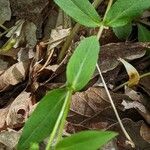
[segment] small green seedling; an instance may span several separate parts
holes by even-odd
[[[87,84],[91,77],[94,72],[98,58],[99,50],[100,49],[98,40],[96,36],[92,36],[83,40],[76,49],[74,53],[70,59],[67,68],[67,80],[65,88],[57,89],[50,91],[41,101],[31,116],[26,123],[21,137],[18,144],[18,149],[22,150],[23,149],[28,149],[30,143],[39,142],[50,135],[50,140],[47,150],[53,145],[54,141],[56,142],[56,145],[61,138],[66,117],[68,113],[72,93],[80,90]],[[67,138],[63,143],[63,139],[59,144],[56,149],[61,149],[59,145],[65,145],[66,142],[69,141],[75,142],[77,137],[79,138],[90,137],[85,140],[91,140],[95,146],[92,150],[99,148],[99,146],[104,144],[110,140],[111,138],[116,136],[116,133],[110,132],[103,132],[89,131],[91,132],[85,132],[82,134],[77,134],[75,137]],[[88,145],[85,141],[85,146],[82,142],[82,144],[85,148]],[[105,135],[104,138],[99,135]],[[70,144],[72,143],[67,143]]]

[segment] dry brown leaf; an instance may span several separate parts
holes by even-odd
[[[107,99],[103,99],[105,92],[102,87],[101,89],[99,88],[89,88],[87,91],[83,92],[78,92],[74,95],[73,95],[71,104],[71,108],[70,109],[74,112],[79,113],[77,114],[83,115],[89,117],[95,114],[100,111],[101,111],[107,107],[108,107],[109,103]]]
[[[140,80],[140,76],[138,72],[133,66],[123,59],[121,58],[117,59],[122,62],[125,67],[129,77],[128,84],[129,87],[131,87],[138,84]]]
[[[33,49],[27,48],[21,48],[19,52],[17,53],[18,57],[17,59],[19,61],[17,62],[26,61],[34,57],[34,54]]]
[[[146,113],[147,112],[145,106],[140,103],[141,102],[135,101],[129,101],[131,102],[123,100],[122,105],[123,105],[125,110],[128,109],[135,108],[144,113]]]
[[[110,106],[110,102],[106,93],[105,89],[102,87],[92,87],[87,90],[82,92],[78,92],[73,95],[71,105],[71,110],[79,114],[86,116],[93,116],[95,113],[100,112]],[[132,100],[129,97],[123,94],[120,94],[114,93],[110,91],[110,93],[113,99],[116,106],[121,109],[122,107],[121,103],[122,103],[123,100]]]
[[[2,24],[6,21],[10,20],[11,18],[11,10],[9,0],[1,0],[0,3],[0,24]]]
[[[34,1],[32,0],[25,0],[27,1],[21,0],[10,0],[11,9],[12,11],[12,15],[15,16],[20,19],[20,18],[23,19],[33,22],[37,25],[39,25],[42,21],[43,18],[44,20],[45,15],[48,10],[49,8],[50,10],[48,3],[49,5],[49,1],[47,0],[41,0],[43,1],[39,0]]]
[[[8,112],[10,106],[8,106],[5,108],[0,109],[0,131],[4,128],[6,120],[6,119]]]
[[[4,147],[7,148],[12,149],[16,147],[14,146],[16,146],[21,135],[21,133],[19,130],[18,132],[11,129],[7,130],[9,131],[1,131],[0,134],[0,143],[6,146]]]
[[[123,105],[125,109],[129,109],[133,108],[137,109],[137,110],[143,117],[147,122],[149,125],[150,123],[150,112],[147,110],[149,110],[146,103],[145,104],[145,100],[143,96],[138,94],[138,93],[130,88],[126,87],[125,90],[125,94],[130,97],[132,101],[125,101],[125,99],[122,103],[122,105]]]
[[[101,51],[100,56],[99,65],[103,73],[105,73],[109,71],[114,69],[115,68],[119,65],[119,63],[118,59],[121,58],[129,60],[132,60],[143,57],[144,56],[146,52],[146,48],[148,48],[150,46],[147,42],[146,44],[140,43],[112,43],[110,44],[106,44],[108,45],[101,46]]]
[[[99,114],[105,110],[110,107],[110,102],[106,93],[105,89],[101,87],[92,87],[87,90],[83,92],[79,92],[74,95],[73,94],[70,110],[71,110],[68,117],[68,121],[72,123],[79,124],[82,122],[83,122],[88,119],[93,118],[94,116]],[[129,97],[123,94],[119,94],[111,92],[110,92],[115,104],[115,105],[118,109],[123,111],[124,110],[122,105],[121,104],[123,100],[131,100]],[[93,123],[95,127],[96,126],[107,126],[108,123],[103,119],[102,120],[100,123],[100,124]],[[110,113],[114,115],[113,110],[111,113],[108,109],[108,113],[107,116]]]
[[[143,90],[150,96],[150,77],[148,76],[143,78],[140,80],[140,87],[144,89]]]
[[[150,127],[143,123],[140,130],[140,134],[143,138],[143,139],[149,143],[150,143]]]
[[[8,67],[9,63],[1,59],[0,60],[0,76]]]
[[[12,103],[9,108],[9,109],[6,119],[6,125],[10,127],[12,127],[18,124],[20,124],[26,121],[27,117],[29,116],[29,112],[32,105],[31,98],[31,93],[25,92],[25,91],[23,92],[19,95],[18,96]]]
[[[19,62],[15,64],[5,71],[0,77],[0,91],[2,91],[9,87],[9,86],[18,84],[18,83],[22,82],[25,78],[29,67],[29,62],[31,61],[28,61],[24,62]]]
[[[49,41],[48,50],[49,51],[56,47],[61,43],[63,42],[65,38],[69,35],[70,31],[70,28],[65,29],[64,30],[62,26],[61,26],[57,27],[57,28],[52,30]]]
[[[150,144],[142,138],[141,134],[140,133],[141,126],[143,125],[143,121],[141,121],[135,122],[130,119],[126,119],[128,118],[122,120],[122,121],[128,133],[135,144],[136,147],[134,148],[137,150],[149,150],[150,148]],[[123,133],[122,132],[118,123],[113,125],[107,130],[113,130],[117,132],[119,132],[118,143],[119,149],[128,150],[133,150],[133,148],[127,146],[129,146],[126,142],[126,138],[125,138]]]
[[[141,102],[143,98],[142,95],[131,88],[130,88],[127,86],[125,86],[125,94],[131,98],[132,100]]]

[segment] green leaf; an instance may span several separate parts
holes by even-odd
[[[149,30],[145,27],[144,26],[139,24],[138,27],[138,40],[141,42],[150,42],[150,30]]]
[[[61,8],[76,21],[83,25],[90,27],[96,27],[100,26],[101,22],[100,23],[100,18],[98,14],[92,5],[89,1],[90,0],[54,0],[57,5]]]
[[[110,10],[109,10],[105,19],[105,25],[113,27],[116,27],[123,26],[130,22],[136,17],[141,15],[145,10],[150,8],[150,0],[117,0],[113,5]]]
[[[130,23],[124,26],[118,27],[113,28],[113,31],[118,38],[121,39],[127,39],[130,35],[132,31],[132,24]]]
[[[81,150],[79,149],[86,150],[95,150],[99,148],[104,145],[118,134],[113,132],[97,131],[85,131],[83,132],[79,132],[81,133],[74,134],[70,137],[65,138],[59,142],[56,146],[56,150]]]
[[[29,118],[25,124],[24,129],[23,127],[23,132],[18,144],[18,150],[25,150],[26,148],[28,149],[31,143],[36,143],[40,142],[47,137],[48,137],[53,129],[54,126],[61,111],[61,109],[63,105],[66,94],[67,93],[65,89],[55,89],[57,90],[53,90],[46,95],[40,102],[35,110]]]
[[[87,84],[91,77],[94,72],[96,65],[96,63],[98,59],[98,55],[100,47],[99,46],[99,41],[98,41],[96,36],[91,36],[93,37],[86,38],[83,40],[81,42],[77,48],[76,49],[69,61],[68,65],[67,66],[67,85],[73,89],[74,91],[78,91],[80,90]]]
[[[37,143],[31,143],[33,144],[29,144],[31,145],[29,150],[39,150],[39,144]]]

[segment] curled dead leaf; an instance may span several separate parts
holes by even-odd
[[[9,0],[1,0],[0,3],[0,24],[2,24],[6,21],[10,20],[11,18],[11,13],[10,4]]]
[[[0,131],[3,130],[3,129],[5,125],[6,119],[8,112],[10,106],[8,106],[5,108],[0,109],[0,119],[1,117],[0,122]]]
[[[1,59],[0,60],[0,76],[8,67],[8,65],[9,63]]]
[[[145,106],[140,103],[141,102],[135,101],[131,101],[129,102],[128,100],[128,102],[124,100],[123,99],[122,105],[123,105],[125,110],[128,109],[135,108],[140,110],[138,111],[144,112],[142,113],[146,113],[147,112]]]
[[[121,58],[117,59],[122,62],[125,67],[129,77],[128,84],[129,87],[133,86],[138,84],[140,80],[140,76],[138,72],[133,66],[123,59]]]
[[[4,131],[0,132],[0,143],[6,146],[4,147],[10,149],[16,148],[14,147],[16,146],[21,135],[21,133],[19,130],[18,132],[14,130],[9,129],[8,131]]]
[[[123,124],[131,138],[135,144],[136,147],[134,148],[137,150],[148,150],[150,149],[150,145],[147,141],[146,142],[143,138],[140,133],[141,126],[143,125],[143,121],[134,122],[133,120],[126,118],[122,120]],[[122,132],[118,123],[115,124],[110,126],[109,130],[113,130],[119,132],[118,143],[118,145],[119,149],[124,150],[128,149],[129,150],[133,150],[133,148],[129,147],[128,146],[126,142],[126,138],[125,138],[123,133]]]
[[[150,127],[143,123],[140,130],[140,134],[143,138],[143,139],[149,143],[150,143]]]
[[[103,73],[105,73],[114,69],[119,65],[119,63],[118,59],[121,58],[129,60],[132,60],[140,58],[144,56],[146,52],[146,48],[148,48],[150,46],[149,43],[145,43],[145,44],[137,42],[138,43],[127,43],[129,42],[123,43],[124,42],[120,43],[112,43],[101,46],[101,50],[99,62],[98,62],[101,69]]]
[[[57,28],[52,30],[51,33],[50,38],[48,42],[48,49],[47,47],[48,51],[48,56],[50,52],[51,54],[51,50],[52,50],[64,41],[67,36],[68,36],[70,32],[70,28],[65,29],[64,30],[62,26],[61,26],[57,27]]]
[[[104,88],[89,88],[87,91],[83,92],[77,92],[74,96],[73,94],[71,105],[71,110],[79,114],[90,117],[91,116],[95,114],[97,112],[101,111],[105,108],[108,107],[109,102],[107,100],[107,96],[106,99],[103,99],[104,95],[106,94],[104,90],[102,89]]]
[[[9,87],[9,86],[14,85],[15,85],[21,82],[25,79],[29,66],[30,61],[26,61],[24,62],[19,62],[13,65],[3,73],[0,77],[0,91],[2,91]]]
[[[12,103],[9,108],[9,109],[6,119],[6,125],[10,127],[13,127],[14,126],[22,123],[25,122],[29,114],[30,109],[32,105],[31,98],[31,93],[25,92],[25,91],[23,92],[19,95],[18,96]]]

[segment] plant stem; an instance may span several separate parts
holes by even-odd
[[[140,78],[143,78],[147,76],[150,76],[150,72],[146,73],[140,76]]]
[[[46,147],[46,150],[50,150],[53,149],[53,145],[55,145],[61,137],[62,135],[63,129],[67,115],[69,110],[71,95],[72,95],[72,91],[67,91],[66,97],[60,113],[55,125],[53,130],[50,136],[50,138]],[[58,134],[58,135],[55,134],[59,133]],[[56,142],[53,141],[57,140],[56,141]]]
[[[60,63],[64,57],[66,53],[66,52],[69,48],[70,44],[71,44],[72,40],[79,29],[80,28],[80,24],[76,23],[76,24],[72,30],[70,34],[71,35],[67,37],[66,41],[63,46],[58,57],[58,63]]]
[[[63,131],[65,124],[66,120],[69,110],[71,101],[72,91],[68,91],[68,101],[66,105],[64,113],[60,124],[58,132],[57,141],[59,141],[62,137]]]
[[[126,137],[130,142],[133,147],[134,147],[134,144],[132,140],[125,129],[122,123],[116,108],[110,94],[104,79],[100,69],[98,65],[98,64],[96,65],[99,72],[101,78],[104,85],[104,87],[109,98],[114,111],[118,121],[120,125],[122,130]],[[66,51],[67,51],[77,31],[78,31],[80,27],[81,26],[77,23],[73,30],[72,31],[70,35],[67,39],[65,44],[64,45],[62,49],[62,52],[60,54],[59,61],[61,61],[64,56]],[[110,9],[113,2],[113,0],[110,0],[107,7],[103,20],[104,23],[107,14],[109,10]],[[99,30],[98,35],[97,33],[97,38],[100,39],[100,38],[105,27],[106,26],[102,25]],[[93,4],[96,7],[103,1],[101,0],[95,0]]]
[[[133,148],[134,146],[135,148],[135,144],[134,143],[127,132],[121,120],[116,108],[112,98],[108,89],[105,81],[101,71],[98,64],[96,64],[96,66],[100,76],[105,89],[108,97],[110,101],[111,105],[113,109],[119,124],[125,136],[129,141],[129,142]],[[109,2],[104,16],[103,21],[104,23],[107,14],[112,5],[113,1],[114,0],[109,0]],[[99,40],[101,36],[104,29],[104,25],[102,25],[99,30],[98,34],[97,35],[98,40]]]
[[[4,30],[8,30],[4,25],[0,24],[0,27],[4,29]]]
[[[117,119],[122,131],[127,139],[128,139],[130,144],[131,144],[132,147],[135,147],[135,144],[134,143],[127,132],[121,120],[117,110],[115,106],[109,91],[106,84],[100,69],[98,65],[99,64],[96,65],[100,76],[102,80],[102,82],[104,85],[104,87],[106,91],[108,97],[110,101],[111,105],[113,109]]]
[[[93,4],[92,5],[96,8],[100,5],[103,0],[94,0]]]
[[[116,87],[113,91],[115,92],[120,89],[127,85],[128,85],[129,81],[125,82],[122,84]],[[140,76],[140,80],[141,79],[147,76],[150,76],[150,72],[143,74]]]
[[[63,46],[58,57],[58,58],[57,62],[60,63],[63,59],[66,53],[66,52],[69,48],[74,37],[79,30],[81,25],[77,23],[76,23],[70,34],[67,38],[66,41]],[[98,7],[103,0],[94,0],[93,4],[92,4],[96,9]]]

